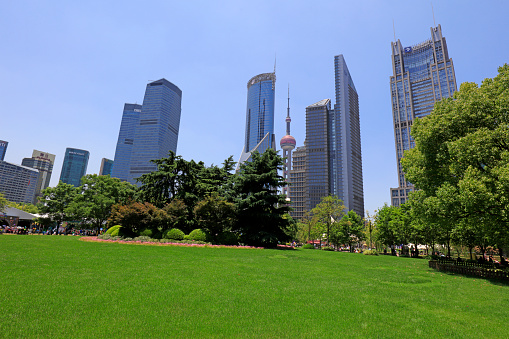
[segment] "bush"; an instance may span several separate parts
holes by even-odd
[[[313,249],[315,248],[313,244],[304,244],[302,247],[302,249]]]
[[[120,225],[116,225],[111,227],[104,233],[111,235],[112,233],[113,232],[117,230],[123,226]],[[118,235],[118,230],[117,233],[116,235]]]
[[[153,233],[154,232],[150,229],[146,229],[140,232],[140,236],[147,237],[152,237]]]
[[[331,246],[323,246],[321,249],[325,251],[334,251],[334,248]]]
[[[238,239],[237,235],[235,233],[227,231],[228,232],[222,232],[217,235],[217,242],[218,244],[227,245],[238,245],[239,240]]]
[[[165,239],[176,240],[183,240],[185,235],[181,230],[174,228],[167,231],[163,234],[163,238]]]
[[[188,235],[189,240],[200,241],[206,242],[207,241],[209,237],[207,233],[204,230],[200,229],[195,229]]]
[[[373,255],[378,256],[378,252],[375,250],[368,250],[370,249],[363,251],[363,254],[366,255]]]
[[[139,236],[133,239],[135,241],[152,242],[153,242],[154,239],[150,238],[152,237],[146,236],[140,235],[142,236]]]

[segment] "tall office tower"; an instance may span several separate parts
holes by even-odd
[[[245,144],[236,169],[239,170],[241,164],[249,160],[252,152],[257,151],[262,154],[266,149],[271,148],[275,149],[274,121],[275,86],[276,78],[275,72],[259,74],[250,79],[247,85],[248,90],[246,114],[246,121]]]
[[[41,191],[48,187],[50,182],[52,172],[55,160],[55,155],[46,152],[42,152],[34,149],[31,158],[24,158],[21,165],[39,170],[39,175],[36,187],[34,199],[32,203],[37,203],[38,198],[41,194]]]
[[[289,182],[289,173],[291,169],[292,159],[292,151],[296,145],[296,141],[294,137],[290,135],[290,124],[291,122],[289,100],[290,102],[289,93],[289,88],[288,91],[288,102],[286,122],[286,135],[282,137],[281,142],[280,140],[280,145],[283,150],[283,157],[285,162],[283,166],[283,177],[286,182]],[[282,193],[286,195],[289,200],[289,185],[282,188]]]
[[[330,159],[330,146],[332,143],[330,126],[331,126],[330,118],[334,114],[331,110],[331,99],[325,99],[306,107],[306,137],[305,141],[306,155],[306,175],[305,179],[306,205],[306,210],[311,210],[320,202],[322,198],[331,194],[332,179],[331,175],[332,173]]]
[[[127,180],[133,184],[137,184],[136,179],[142,175],[156,170],[157,166],[149,161],[168,157],[169,151],[177,152],[177,146],[181,113],[181,103],[182,91],[172,83],[165,79],[161,79],[147,84],[144,100],[139,117],[139,122],[135,127],[133,144]]]
[[[114,162],[113,160],[105,158],[102,158],[101,165],[99,173],[99,175],[111,175],[112,170]]]
[[[70,148],[66,148],[66,150],[61,172],[60,179],[62,182],[73,185],[77,187],[81,185],[81,179],[86,173],[89,157],[89,152],[85,150]]]
[[[0,160],[4,160],[8,143],[7,141],[0,140]]]
[[[399,187],[391,189],[392,206],[398,206],[408,200],[408,195],[414,188],[412,184],[406,181],[400,162],[404,151],[414,147],[414,141],[410,134],[413,120],[430,114],[436,101],[452,96],[457,89],[456,81],[453,63],[449,57],[445,39],[442,35],[441,26],[431,28],[431,38],[414,46],[403,47],[400,40],[391,43],[393,75],[390,79],[392,106]]]
[[[33,203],[39,176],[39,171],[35,169],[23,166],[16,165],[11,163],[0,160],[0,192],[3,193],[5,198],[11,202],[22,203]]]
[[[330,172],[331,182],[330,190],[332,195],[339,197],[344,203],[346,210],[352,210],[362,217],[364,216],[364,202],[361,145],[360,130],[359,104],[358,95],[345,61],[343,55],[338,55],[334,57],[335,79],[335,101],[334,110],[331,115],[329,136],[330,160],[330,164],[329,168]]]
[[[289,182],[291,185],[291,189],[287,192],[291,202],[292,211],[289,212],[293,219],[302,219],[307,209],[306,208],[306,146],[297,147],[293,153],[292,160],[292,167],[289,174]]]
[[[139,124],[141,110],[143,106],[136,104],[131,104],[125,103],[118,138],[111,176],[121,179],[123,181],[127,181],[128,179],[134,142],[134,137],[136,128]]]

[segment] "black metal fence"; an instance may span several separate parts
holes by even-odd
[[[497,268],[495,263],[479,263],[471,262],[459,261],[444,259],[440,259],[438,260],[429,260],[429,267],[435,269],[439,271],[449,272],[472,276],[475,276],[488,279],[496,279],[500,280],[509,281],[509,270]]]

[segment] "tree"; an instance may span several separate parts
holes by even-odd
[[[109,176],[101,176],[94,174],[90,174],[82,177],[81,182],[81,186],[77,189],[78,193],[74,198],[72,202],[69,206],[69,212],[73,214],[76,219],[80,219],[86,221],[90,221],[94,227],[98,228],[102,227],[110,215],[111,207],[115,204],[134,199],[137,187],[127,182],[122,182],[117,178],[113,178]]]
[[[422,119],[415,120],[411,130],[415,141],[415,148],[405,152],[402,163],[407,179],[420,189],[433,206],[437,224],[447,227],[439,233],[450,238],[458,224],[467,225],[482,224],[484,237],[480,238],[500,248],[507,244],[509,229],[509,131],[509,64],[499,68],[499,73],[495,78],[484,80],[481,86],[471,83],[463,83],[453,99],[449,98],[436,103],[432,114]]]
[[[342,200],[335,196],[326,196],[321,199],[320,203],[317,204],[311,211],[313,218],[316,218],[317,222],[324,225],[324,230],[326,237],[326,244],[329,245],[332,228],[339,226],[339,222],[345,213],[344,212],[345,207],[343,204]]]
[[[4,197],[3,193],[0,192],[0,213],[3,213],[8,205],[9,205],[9,201]]]
[[[240,173],[232,177],[233,183],[229,195],[235,204],[237,212],[237,221],[233,230],[241,236],[241,241],[249,245],[258,246],[273,247],[277,245],[278,241],[285,241],[290,238],[287,234],[291,221],[283,216],[289,212],[289,207],[285,195],[279,194],[278,190],[286,185],[285,179],[277,173],[282,170],[283,160],[274,150],[269,148],[262,154],[253,151],[250,161],[243,163],[240,167]]]
[[[23,211],[33,214],[38,214],[39,210],[38,210],[37,206],[29,203],[20,203],[12,202],[8,201],[7,204],[10,207],[16,208]]]
[[[220,197],[216,191],[196,205],[194,209],[194,213],[197,221],[198,227],[208,232],[214,241],[217,242],[222,233],[231,231],[236,219],[235,205],[229,202],[224,198]]]
[[[364,224],[361,217],[356,213],[352,209],[343,216],[339,222],[337,231],[339,243],[348,245],[351,253],[354,250],[353,245],[363,240],[363,234]]]
[[[140,232],[146,229],[150,229],[154,232],[158,231],[165,218],[164,212],[152,204],[146,202],[142,203],[133,201],[127,204],[117,204],[112,206],[110,215],[108,221],[109,226],[122,225],[122,233],[125,235],[134,236],[139,235]]]
[[[43,190],[39,199],[41,203],[40,212],[43,214],[48,214],[52,220],[57,223],[57,227],[64,221],[71,220],[72,211],[70,210],[70,206],[77,194],[77,189],[73,185],[64,183],[61,180],[56,187],[49,187]]]
[[[373,242],[376,230],[375,227],[373,217],[371,216],[370,215],[368,210],[366,210],[366,216],[364,220],[365,222],[365,228],[364,232],[365,234],[365,238],[369,243],[369,249],[373,249]]]
[[[374,217],[375,226],[378,232],[377,239],[381,243],[392,248],[396,244],[396,240],[397,240],[392,227],[391,222],[394,218],[394,212],[397,207],[385,205],[377,211]]]

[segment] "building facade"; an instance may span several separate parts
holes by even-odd
[[[111,176],[121,179],[123,181],[127,181],[129,174],[132,154],[134,143],[135,130],[139,123],[142,105],[125,103],[119,133],[112,170],[111,171]]]
[[[271,73],[265,73],[255,76],[248,81],[247,88],[248,89],[246,115],[245,143],[238,163],[237,170],[242,163],[249,160],[252,152],[257,151],[262,154],[266,149],[271,148],[275,149],[274,122],[275,87],[276,77],[275,72]]]
[[[0,140],[0,160],[2,160],[2,162],[5,158],[6,150],[7,150],[8,142],[6,141]]]
[[[416,45],[404,47],[400,41],[391,42],[393,74],[390,79],[391,97],[394,128],[394,133],[399,187],[391,189],[391,202],[392,206],[398,206],[406,201],[410,192],[414,189],[413,185],[407,181],[401,167],[401,161],[404,151],[410,149],[415,146],[411,133],[411,129],[414,119],[429,115],[433,109],[435,102],[444,98],[452,97],[457,88],[453,62],[449,57],[445,38],[443,37],[440,24],[436,27],[431,28],[431,38]]]
[[[289,182],[291,185],[291,190],[288,191],[288,197],[290,198],[292,210],[290,212],[291,217],[298,220],[303,218],[306,211],[307,211],[306,198],[307,197],[306,190],[306,147],[302,146],[297,148],[293,151],[292,162],[292,167],[289,173]]]
[[[99,170],[99,175],[111,175],[112,170],[114,162],[113,160],[105,158],[102,158],[101,163],[100,172]]]
[[[359,101],[357,92],[343,55],[338,55],[334,57],[335,79],[335,100],[334,109],[331,113],[329,133],[330,163],[329,167],[331,180],[330,193],[336,196],[342,200],[345,206],[346,210],[352,210],[362,217],[364,216],[364,202],[362,161],[359,108]]]
[[[129,164],[129,171],[127,174],[127,181],[133,184],[139,184],[136,179],[142,175],[156,170],[157,166],[150,161],[168,157],[169,151],[177,152],[177,147],[181,113],[181,105],[182,91],[172,83],[165,79],[161,79],[147,84],[143,103],[140,114],[138,124],[135,126],[131,157]]]
[[[49,186],[50,181],[55,160],[55,155],[49,153],[36,150],[33,150],[32,157],[30,158],[24,158],[22,161],[22,166],[30,167],[39,171],[39,175],[37,183],[36,188],[33,204],[37,203],[38,198],[41,194],[41,191]]]
[[[60,181],[77,187],[81,185],[81,179],[86,173],[89,157],[89,152],[85,150],[70,148],[66,148],[66,150],[61,172],[60,177]]]
[[[36,191],[39,175],[39,171],[35,169],[10,163],[0,160],[0,191],[7,200],[18,203],[33,203]]]

